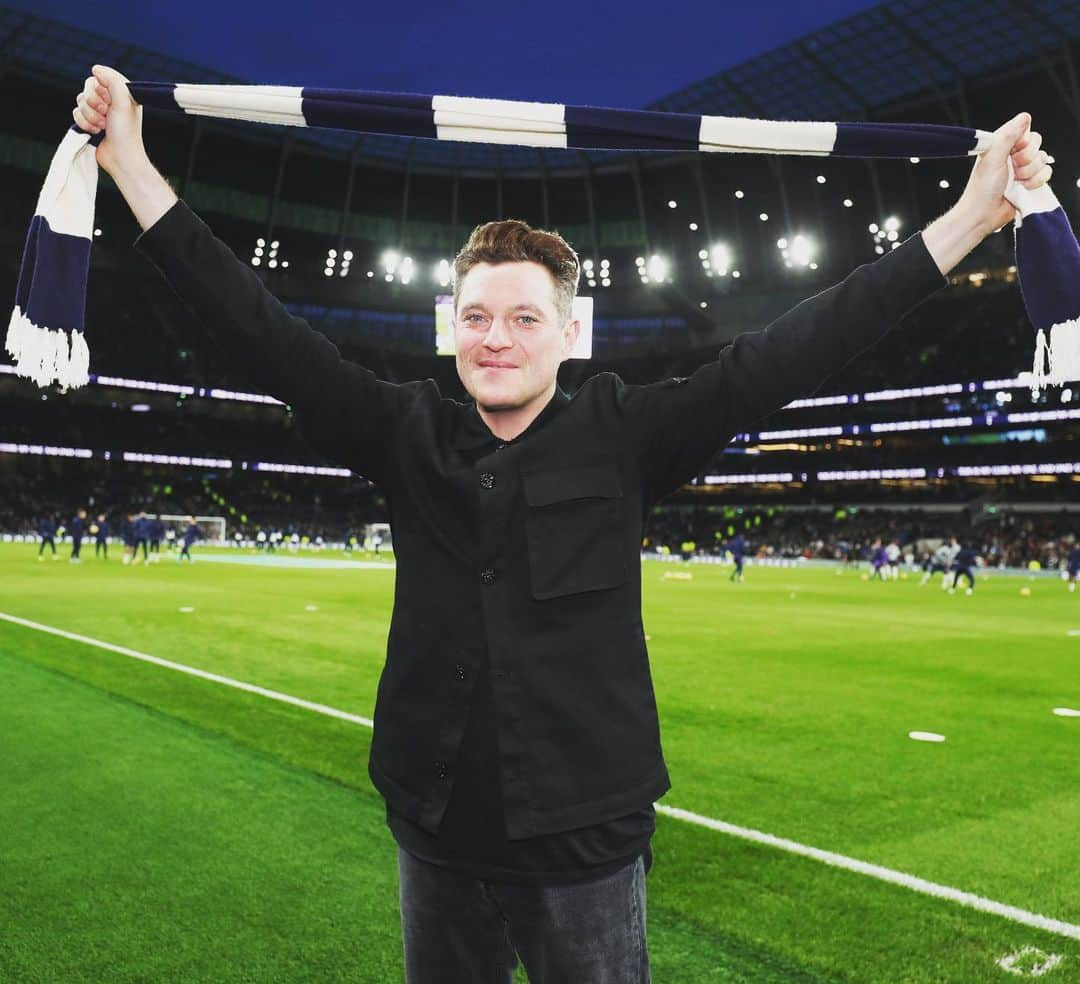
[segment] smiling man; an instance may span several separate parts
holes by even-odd
[[[557,369],[571,352],[578,329],[570,314],[579,275],[577,255],[560,237],[511,220],[478,226],[455,261],[455,329],[458,373],[471,401],[445,399],[432,379],[395,385],[342,358],[331,341],[285,310],[256,275],[176,196],[145,155],[140,114],[118,72],[97,66],[76,101],[75,122],[88,133],[107,132],[96,153],[144,229],[136,243],[235,361],[261,388],[294,408],[313,444],[383,487],[389,504],[397,559],[394,609],[375,709],[368,773],[386,802],[388,824],[397,842],[406,976],[410,982],[510,981],[519,956],[533,984],[648,981],[644,878],[650,866],[655,801],[670,788],[641,620],[640,543],[649,506],[696,475],[736,432],[793,399],[807,395],[947,282],[944,275],[1014,212],[1004,195],[1010,157],[1018,179],[1031,189],[1047,182],[1051,173],[1025,113],[1000,127],[954,208],[875,262],[858,267],[844,281],[803,302],[763,330],[743,334],[690,377],[629,386],[613,373],[594,374],[572,398],[557,386]]]

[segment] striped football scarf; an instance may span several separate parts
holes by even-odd
[[[558,148],[762,153],[865,158],[949,157],[978,155],[990,147],[991,132],[945,125],[777,121],[473,98],[279,86],[217,85],[129,82],[130,94],[141,104],[190,115],[443,140]],[[82,332],[97,179],[95,149],[105,134],[90,135],[71,125],[51,162],[28,233],[5,347],[17,361],[18,372],[44,386],[54,381],[66,390],[88,382],[89,352]],[[1014,226],[1017,270],[1023,299],[1037,333],[1032,387],[1080,378],[1080,246],[1059,201],[1047,184],[1032,192],[1012,179],[1004,194],[1017,210]]]

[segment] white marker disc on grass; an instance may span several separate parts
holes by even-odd
[[[1057,707],[1053,709],[1053,714],[1064,717],[1080,717],[1080,709],[1076,709],[1064,707]]]
[[[946,741],[945,735],[929,732],[919,731],[913,731],[909,733],[909,738],[919,741],[939,743]]]
[[[305,610],[309,612],[313,612],[318,610],[318,605],[309,604],[305,606]]]
[[[196,610],[192,607],[188,606],[184,606],[177,609],[182,613],[191,613]]]

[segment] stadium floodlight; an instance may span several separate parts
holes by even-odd
[[[849,208],[853,207],[853,200],[849,198],[845,198],[842,203],[845,208]]]
[[[261,247],[257,247],[254,252],[254,255],[261,258],[264,254],[264,249]]]
[[[898,231],[902,223],[901,223],[900,219],[895,216],[890,216],[884,220],[883,227],[887,232],[894,231]]]
[[[765,212],[761,212],[759,215],[759,221],[765,222],[769,220],[769,215]]]
[[[611,279],[608,277],[604,277],[601,282],[603,287],[609,287],[611,284]]]
[[[268,267],[272,268],[276,268],[279,262],[275,259],[270,259],[268,263]]]
[[[261,264],[261,260],[257,255],[251,259],[251,264],[254,266],[258,266]]]
[[[386,250],[381,257],[380,263],[386,273],[392,276],[396,271],[398,266],[401,261],[401,256],[394,250]]]
[[[401,262],[401,280],[402,284],[406,285],[410,283],[414,272],[414,265],[411,257],[405,256]]]
[[[818,184],[826,184],[826,177],[820,174],[816,176],[816,180]]]
[[[731,272],[731,276],[736,279],[739,279],[741,276],[741,272],[738,270],[734,270]]]
[[[939,182],[939,188],[944,189],[948,189],[950,186],[950,182],[946,179],[941,179]]]
[[[921,161],[919,157],[910,157],[912,158],[909,158],[911,164],[917,164]]]
[[[672,199],[667,202],[669,209],[673,209],[677,208],[677,201]]]
[[[439,285],[444,287],[449,286],[451,277],[449,261],[444,258],[439,261],[434,270],[434,278]]]
[[[697,231],[698,229],[698,224],[695,222],[691,222],[690,221],[689,226],[690,231]]]
[[[795,235],[790,241],[784,238],[780,239],[777,244],[781,252],[786,267],[790,268],[797,267],[806,268],[810,266],[817,254],[817,246],[815,241],[810,237],[800,233]]]
[[[868,227],[868,231],[872,234],[877,234],[879,231],[879,227],[877,223],[870,223]]]
[[[744,193],[741,189],[737,189],[734,193],[735,198],[740,199],[744,198]]]
[[[337,258],[337,253],[336,249],[330,248],[327,254],[329,258]]]
[[[706,309],[708,305],[707,306],[707,301],[702,300],[699,305],[701,309]]]
[[[284,270],[284,268],[288,268],[289,264],[289,261],[285,260],[287,261],[282,261],[281,266]]]
[[[733,255],[729,246],[725,243],[721,242],[717,242],[712,245],[709,252],[709,257],[712,268],[721,276],[726,276],[731,268]]]
[[[256,245],[259,247],[265,247],[266,243],[265,239],[261,237],[257,239]]]
[[[585,271],[591,271],[594,265],[594,261],[590,258],[587,258],[583,261],[582,266]]]
[[[99,238],[102,234],[102,230],[99,228],[95,228],[94,231],[94,236]]]
[[[272,241],[270,245],[272,250],[273,249],[277,249],[279,245],[279,241],[274,240],[276,241]]]
[[[350,250],[346,250],[344,253],[344,259],[347,261],[352,261],[354,253]]]
[[[649,278],[654,282],[661,283],[669,278],[670,265],[667,259],[657,254],[653,254],[648,261],[647,270]]]

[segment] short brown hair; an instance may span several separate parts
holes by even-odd
[[[531,261],[543,265],[551,274],[554,280],[556,306],[559,317],[564,323],[569,320],[580,277],[580,265],[576,251],[557,233],[533,228],[523,221],[511,219],[490,222],[477,226],[455,258],[453,265],[454,280],[453,297],[455,313],[459,300],[460,286],[469,270],[478,263],[499,264],[509,262]]]

